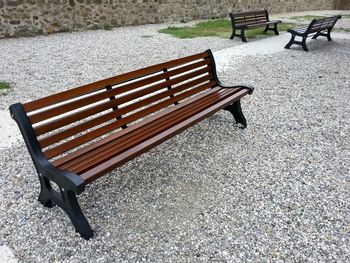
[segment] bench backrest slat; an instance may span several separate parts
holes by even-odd
[[[230,13],[230,15],[233,25],[236,26],[250,25],[259,23],[268,22],[269,20],[268,14],[267,10],[263,10],[261,11],[255,11],[240,13]]]
[[[189,62],[207,57],[206,52],[186,57],[163,63],[120,75],[118,76],[106,79],[65,91],[40,99],[36,100],[23,104],[23,106],[27,113],[35,110],[55,104],[87,94],[96,91],[103,89],[109,85],[116,85],[124,82],[125,81],[129,81],[135,78],[139,78],[145,76],[158,72],[166,68],[171,67],[175,67]]]
[[[342,17],[338,15],[338,16],[327,17],[319,19],[315,19],[310,23],[308,28],[307,33],[313,33],[324,30],[328,29],[332,29],[339,18],[341,18]]]
[[[211,81],[198,87],[191,89],[172,98],[170,98],[157,104],[151,106],[151,107],[144,109],[124,118],[118,122],[113,122],[104,126],[91,131],[84,134],[67,142],[65,142],[59,145],[44,151],[45,156],[50,159],[61,154],[93,140],[107,133],[115,130],[125,124],[149,115],[155,112],[173,104],[175,102],[187,98],[200,92],[206,90],[215,86],[215,82]]]
[[[124,83],[124,85],[104,91],[100,93],[94,93],[89,96],[81,98],[76,100],[72,100],[67,103],[53,107],[30,116],[29,119],[33,124],[53,117],[73,110],[79,108],[83,107],[102,100],[131,91],[149,84],[166,79],[199,67],[207,65],[210,63],[210,59],[206,59],[192,65],[192,64],[187,66],[163,73],[146,78],[135,82],[129,83]],[[163,82],[157,86],[160,89],[166,87],[170,85],[176,84],[184,79],[189,78],[193,75],[196,75],[196,71],[191,73],[187,73],[187,75],[177,77],[171,80]],[[111,108],[119,104],[127,102],[119,98],[114,100],[113,101],[109,108]],[[208,71],[206,71],[202,69],[199,70],[204,73]],[[44,125],[50,127],[51,123]],[[165,82],[172,82],[168,83]]]
[[[128,94],[113,99],[89,108],[75,113],[72,113],[66,116],[47,122],[41,125],[36,126],[34,129],[37,135],[41,135],[77,121],[108,109],[112,108],[135,98],[143,92],[146,92],[147,90],[141,90],[141,91]],[[174,85],[182,80],[185,77],[190,75],[186,74],[188,75],[178,77],[159,84],[153,86],[148,88],[148,90],[153,89],[161,89],[170,85]],[[199,66],[207,65],[207,59],[202,61],[194,64]],[[83,98],[84,102],[82,105],[88,105],[90,97],[86,97],[88,98]],[[107,98],[111,94],[115,95],[115,93],[108,92],[107,96],[103,93],[97,95],[103,95],[103,98]],[[120,114],[126,114],[125,110],[119,109]],[[195,72],[203,72],[203,69],[199,69],[201,70]],[[169,96],[173,93],[170,91]],[[178,68],[182,70],[184,68]],[[208,68],[209,71],[212,68]],[[60,113],[64,113],[64,111]]]
[[[128,73],[49,96],[23,105],[26,111],[45,156],[49,159],[59,156],[82,145],[104,136],[108,133],[120,131],[120,129],[136,123],[165,108],[187,99],[196,94],[217,86],[213,71],[214,63],[211,55],[209,51],[175,60]]]
[[[47,136],[43,139],[39,140],[41,147],[45,147],[49,145],[88,129],[105,122],[113,119],[121,115],[135,110],[149,104],[165,98],[175,94],[191,87],[192,86],[197,85],[210,80],[213,76],[210,74],[186,83],[169,90],[164,91],[160,93],[154,94],[154,95],[132,103],[114,111],[103,114],[95,118],[69,128],[65,129],[65,130],[55,134]],[[72,115],[74,118],[74,122],[79,120],[83,119],[92,115],[90,109],[78,112]],[[125,120],[121,119],[116,121],[122,123],[120,127],[124,124]],[[136,93],[134,98],[139,98]],[[73,122],[71,119],[70,122]]]

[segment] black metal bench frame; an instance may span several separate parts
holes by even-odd
[[[342,19],[340,15],[336,15],[338,16],[327,17],[319,19],[316,19],[312,20],[310,24],[306,27],[297,28],[293,29],[289,29],[287,32],[291,33],[291,38],[290,40],[285,47],[286,49],[290,49],[290,48],[293,44],[300,45],[301,45],[304,51],[308,52],[309,50],[307,47],[306,42],[307,38],[312,36],[312,39],[316,39],[320,36],[322,36],[327,37],[328,41],[332,41],[331,34],[331,32],[334,26],[338,19]],[[296,41],[295,38],[297,36],[301,38],[301,41]]]
[[[260,27],[265,27],[264,32],[273,31],[275,35],[279,35],[277,25],[282,22],[279,20],[270,21],[268,11],[265,9],[261,11],[254,11],[238,13],[230,13],[229,15],[231,19],[232,25],[232,29],[233,31],[230,39],[233,40],[235,36],[240,37],[243,42],[247,42],[245,35],[245,30],[253,29]],[[240,30],[240,34],[236,34],[236,30]],[[269,27],[272,26],[274,27]]]
[[[103,171],[95,177],[89,179],[83,178],[78,174],[62,169],[55,167],[48,158],[40,145],[37,134],[28,114],[28,104],[37,104],[40,99],[25,104],[17,103],[10,106],[11,117],[15,120],[18,125],[38,175],[41,188],[38,200],[46,207],[50,208],[56,205],[62,208],[68,215],[75,228],[76,232],[79,232],[82,237],[87,240],[93,237],[93,232],[78,203],[77,196],[85,190],[85,186],[108,172]],[[221,83],[217,77],[214,57],[209,49],[204,53],[210,61],[213,77],[212,81],[216,82],[218,88],[238,90],[242,90],[234,101],[224,101],[217,110],[223,109],[229,111],[235,119],[236,123],[241,124],[241,128],[245,128],[247,123],[242,111],[240,102],[240,98],[248,94],[252,94],[254,89],[252,87],[240,85],[236,86],[227,86]],[[150,71],[150,69],[157,68],[163,64],[175,62],[182,59],[180,59],[168,62],[125,74],[73,89],[69,90],[43,98],[43,100],[51,100],[51,97],[60,95],[60,101],[64,103],[66,99],[62,98],[61,95],[70,92],[80,91],[86,87],[105,85],[106,90],[111,90],[110,84],[105,84],[117,79],[121,76],[135,76],[136,72]],[[184,125],[178,130],[176,134],[205,118],[215,112],[209,112],[210,109],[206,109],[201,117]],[[118,163],[116,168],[136,156],[131,154],[124,160]],[[158,144],[155,142],[147,146],[142,145],[139,147],[144,147],[144,152]],[[157,143],[160,143],[175,135],[173,131],[171,134],[169,128],[169,134]],[[59,190],[52,187],[52,182],[58,186]],[[122,131],[129,128],[124,126]],[[120,115],[117,119],[121,119]],[[112,166],[110,170],[114,170]],[[202,54],[192,55],[197,56]],[[109,98],[113,100],[116,98]],[[141,151],[138,155],[143,153]]]

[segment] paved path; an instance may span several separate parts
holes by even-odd
[[[227,70],[231,67],[233,63],[237,63],[243,59],[248,56],[263,56],[280,52],[291,52],[283,47],[289,42],[290,38],[290,33],[281,33],[283,34],[262,39],[258,41],[254,41],[246,44],[236,46],[215,52],[214,53],[216,61],[217,70],[220,72]],[[336,42],[336,39],[350,39],[350,34],[344,33],[332,32],[332,37]],[[297,46],[292,46],[292,50],[297,49],[301,51],[301,48]],[[308,41],[314,41],[309,39]],[[312,52],[312,50],[309,51]]]
[[[18,261],[15,257],[12,251],[6,246],[0,246],[0,263],[17,263]]]

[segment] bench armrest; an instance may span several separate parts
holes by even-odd
[[[222,83],[219,80],[218,83],[219,87],[231,89],[234,88],[241,88],[248,89],[249,91],[250,96],[253,93],[254,89],[255,88],[250,86],[244,85],[226,85]]]
[[[40,164],[41,169],[40,167],[39,173],[40,173],[47,178],[65,189],[71,190],[77,194],[78,194],[82,193],[85,189],[85,183],[83,179],[79,176],[73,173],[57,168],[50,164],[44,156],[45,159],[38,161]]]
[[[85,187],[85,181],[79,176],[73,173],[62,170],[55,167],[51,164],[49,162],[43,153],[40,146],[32,126],[22,104],[18,103],[10,106],[11,117],[16,121],[18,125],[23,137],[31,157],[34,163],[39,176],[44,176],[58,185],[62,187],[73,191],[78,194],[84,191]]]
[[[282,23],[282,21],[280,20],[269,20],[269,22],[274,23]]]
[[[218,78],[216,70],[216,65],[215,60],[213,54],[210,49],[206,51],[207,52],[211,60],[211,62],[213,69],[212,68],[214,79],[218,86],[224,88],[241,88],[248,89],[250,95],[253,93],[254,89],[253,87],[244,85],[226,85],[221,82]]]

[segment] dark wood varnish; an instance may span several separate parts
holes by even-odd
[[[213,107],[229,97],[233,101],[237,100],[240,88],[232,89],[220,88],[216,77],[215,66],[211,53],[205,52],[121,75],[49,96],[23,105],[32,124],[40,146],[46,158],[56,167],[79,175],[84,174],[84,178],[88,179],[88,174],[92,174],[91,170],[98,165],[108,166],[111,159],[150,139],[210,107]],[[237,18],[249,20],[254,13],[255,20],[262,19],[267,15],[263,12],[253,13],[252,12]],[[241,88],[247,94],[247,89]]]
[[[224,86],[217,77],[213,54],[209,51],[152,66],[62,92],[24,104],[18,103],[10,106],[11,115],[16,121],[20,129],[39,176],[41,188],[39,200],[45,207],[60,206],[68,214],[77,231],[86,239],[93,237],[93,232],[76,199],[76,195],[84,191],[86,185],[135,157],[181,132],[223,108],[232,113],[236,122],[246,127],[246,121],[240,106],[240,98],[253,92],[253,88],[245,86]],[[57,183],[59,191],[53,189],[51,182]],[[260,21],[263,17],[259,14],[255,19]]]

